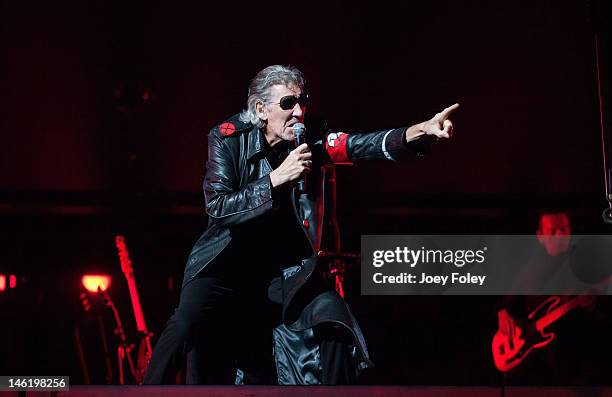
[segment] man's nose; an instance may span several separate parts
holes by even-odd
[[[299,118],[303,116],[306,110],[306,107],[301,105],[298,103],[297,102],[293,109],[292,115],[297,118]]]

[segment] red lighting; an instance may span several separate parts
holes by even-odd
[[[111,283],[111,277],[107,275],[84,275],[82,279],[82,283],[85,288],[89,291],[94,293],[98,291],[98,287],[103,291],[107,290]]]
[[[539,227],[536,233],[538,240],[546,250],[550,256],[558,256],[567,252],[570,244],[571,228],[569,217],[563,212],[557,213],[545,213],[540,216],[539,223]]]
[[[9,288],[16,288],[16,286],[17,280],[15,275],[10,275],[9,280]]]
[[[6,288],[6,276],[2,274],[1,276],[0,274],[0,292],[4,291]]]

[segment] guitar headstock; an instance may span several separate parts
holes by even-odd
[[[126,245],[124,237],[118,234],[115,238],[116,247],[117,247],[122,270],[126,275],[132,273],[133,269],[129,255]]]

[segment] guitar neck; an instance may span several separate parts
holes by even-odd
[[[116,236],[116,247],[117,247],[122,269],[127,281],[131,298],[135,318],[138,330],[146,334],[148,333],[140,300],[137,288],[132,265],[124,238],[123,236]]]
[[[575,297],[546,314],[541,318],[537,320],[535,326],[538,331],[541,331],[562,317],[570,311],[580,304],[581,297]]]

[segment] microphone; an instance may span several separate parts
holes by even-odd
[[[305,143],[305,125],[301,123],[297,123],[292,126],[295,136],[295,145],[296,147],[304,143]],[[298,188],[300,192],[305,192],[306,188],[306,184],[303,176],[297,183]]]

